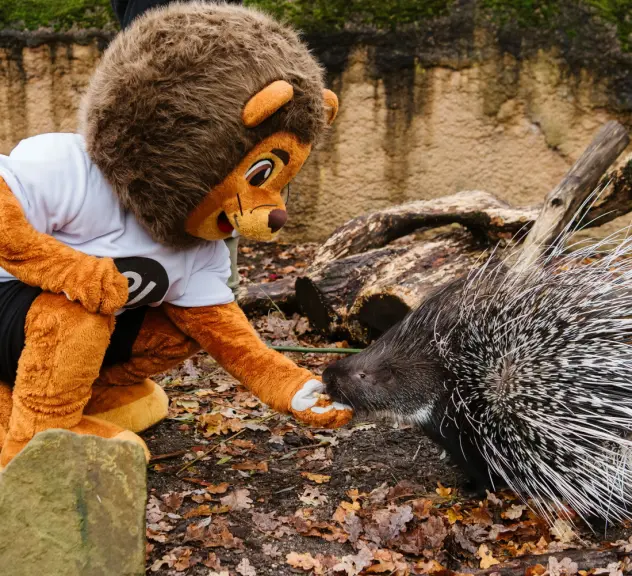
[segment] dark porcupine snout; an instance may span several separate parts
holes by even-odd
[[[323,374],[323,381],[326,385],[327,393],[336,401],[352,405],[357,412],[375,412],[376,403],[384,404],[381,391],[382,383],[389,381],[390,377],[386,368],[370,370],[354,357],[348,357],[327,367]]]
[[[425,344],[432,336],[424,334],[412,334],[399,324],[385,334],[376,342],[361,352],[345,358],[327,367],[323,374],[323,380],[328,394],[336,401],[351,405],[356,412],[384,415],[395,418],[422,422],[429,414],[439,387],[439,382],[443,376],[443,371]]]
[[[366,373],[361,370],[352,362],[353,357],[348,357],[327,367],[323,373],[322,378],[326,386],[326,390],[329,395],[335,401],[343,403],[350,404],[356,411],[365,412],[369,411],[369,399],[370,393],[368,389],[370,385]]]

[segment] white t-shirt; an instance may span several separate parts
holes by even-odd
[[[126,309],[144,305],[157,306],[164,302],[179,306],[190,307],[225,304],[235,299],[227,284],[230,274],[230,258],[228,249],[223,241],[212,241],[192,248],[177,250],[168,248],[154,241],[140,225],[133,215],[123,209],[111,187],[100,171],[91,161],[85,149],[84,139],[79,135],[58,133],[37,136],[21,141],[9,156],[0,155],[0,174],[20,202],[28,220],[34,228],[81,252],[98,257],[112,257],[119,269],[129,280],[130,295]],[[12,276],[0,267],[0,281],[12,280]]]

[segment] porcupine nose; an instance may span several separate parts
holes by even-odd
[[[274,233],[281,229],[287,221],[287,211],[279,209],[274,209],[269,213],[268,222],[268,226],[271,230]]]
[[[336,365],[329,365],[324,371],[322,375],[322,380],[325,385],[327,394],[336,399],[340,396],[340,392],[336,372]]]

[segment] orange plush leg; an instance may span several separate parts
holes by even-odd
[[[84,411],[85,414],[94,416],[135,432],[139,432],[148,428],[166,417],[168,409],[168,399],[163,389],[147,378],[173,368],[197,352],[201,348],[196,342],[181,332],[169,319],[161,308],[149,309],[133,348],[131,359],[127,362],[109,367],[103,370],[93,388],[92,398]]]
[[[4,383],[0,381],[0,448],[1,450],[4,438],[8,429],[9,421],[12,409],[12,392],[10,387]]]
[[[27,316],[25,327],[25,346],[19,361],[15,386],[13,392],[13,407],[7,433],[0,456],[0,466],[5,466],[38,432],[53,428],[63,428],[74,432],[135,441],[147,450],[142,440],[134,434],[119,427],[97,419],[83,416],[83,410],[90,397],[92,384],[98,376],[113,326],[113,317],[90,313],[82,305],[70,301],[64,296],[44,292],[34,301]]]

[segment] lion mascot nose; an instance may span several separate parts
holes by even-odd
[[[274,209],[269,213],[268,222],[268,226],[271,230],[274,233],[281,229],[287,221],[287,211],[279,209]]]

